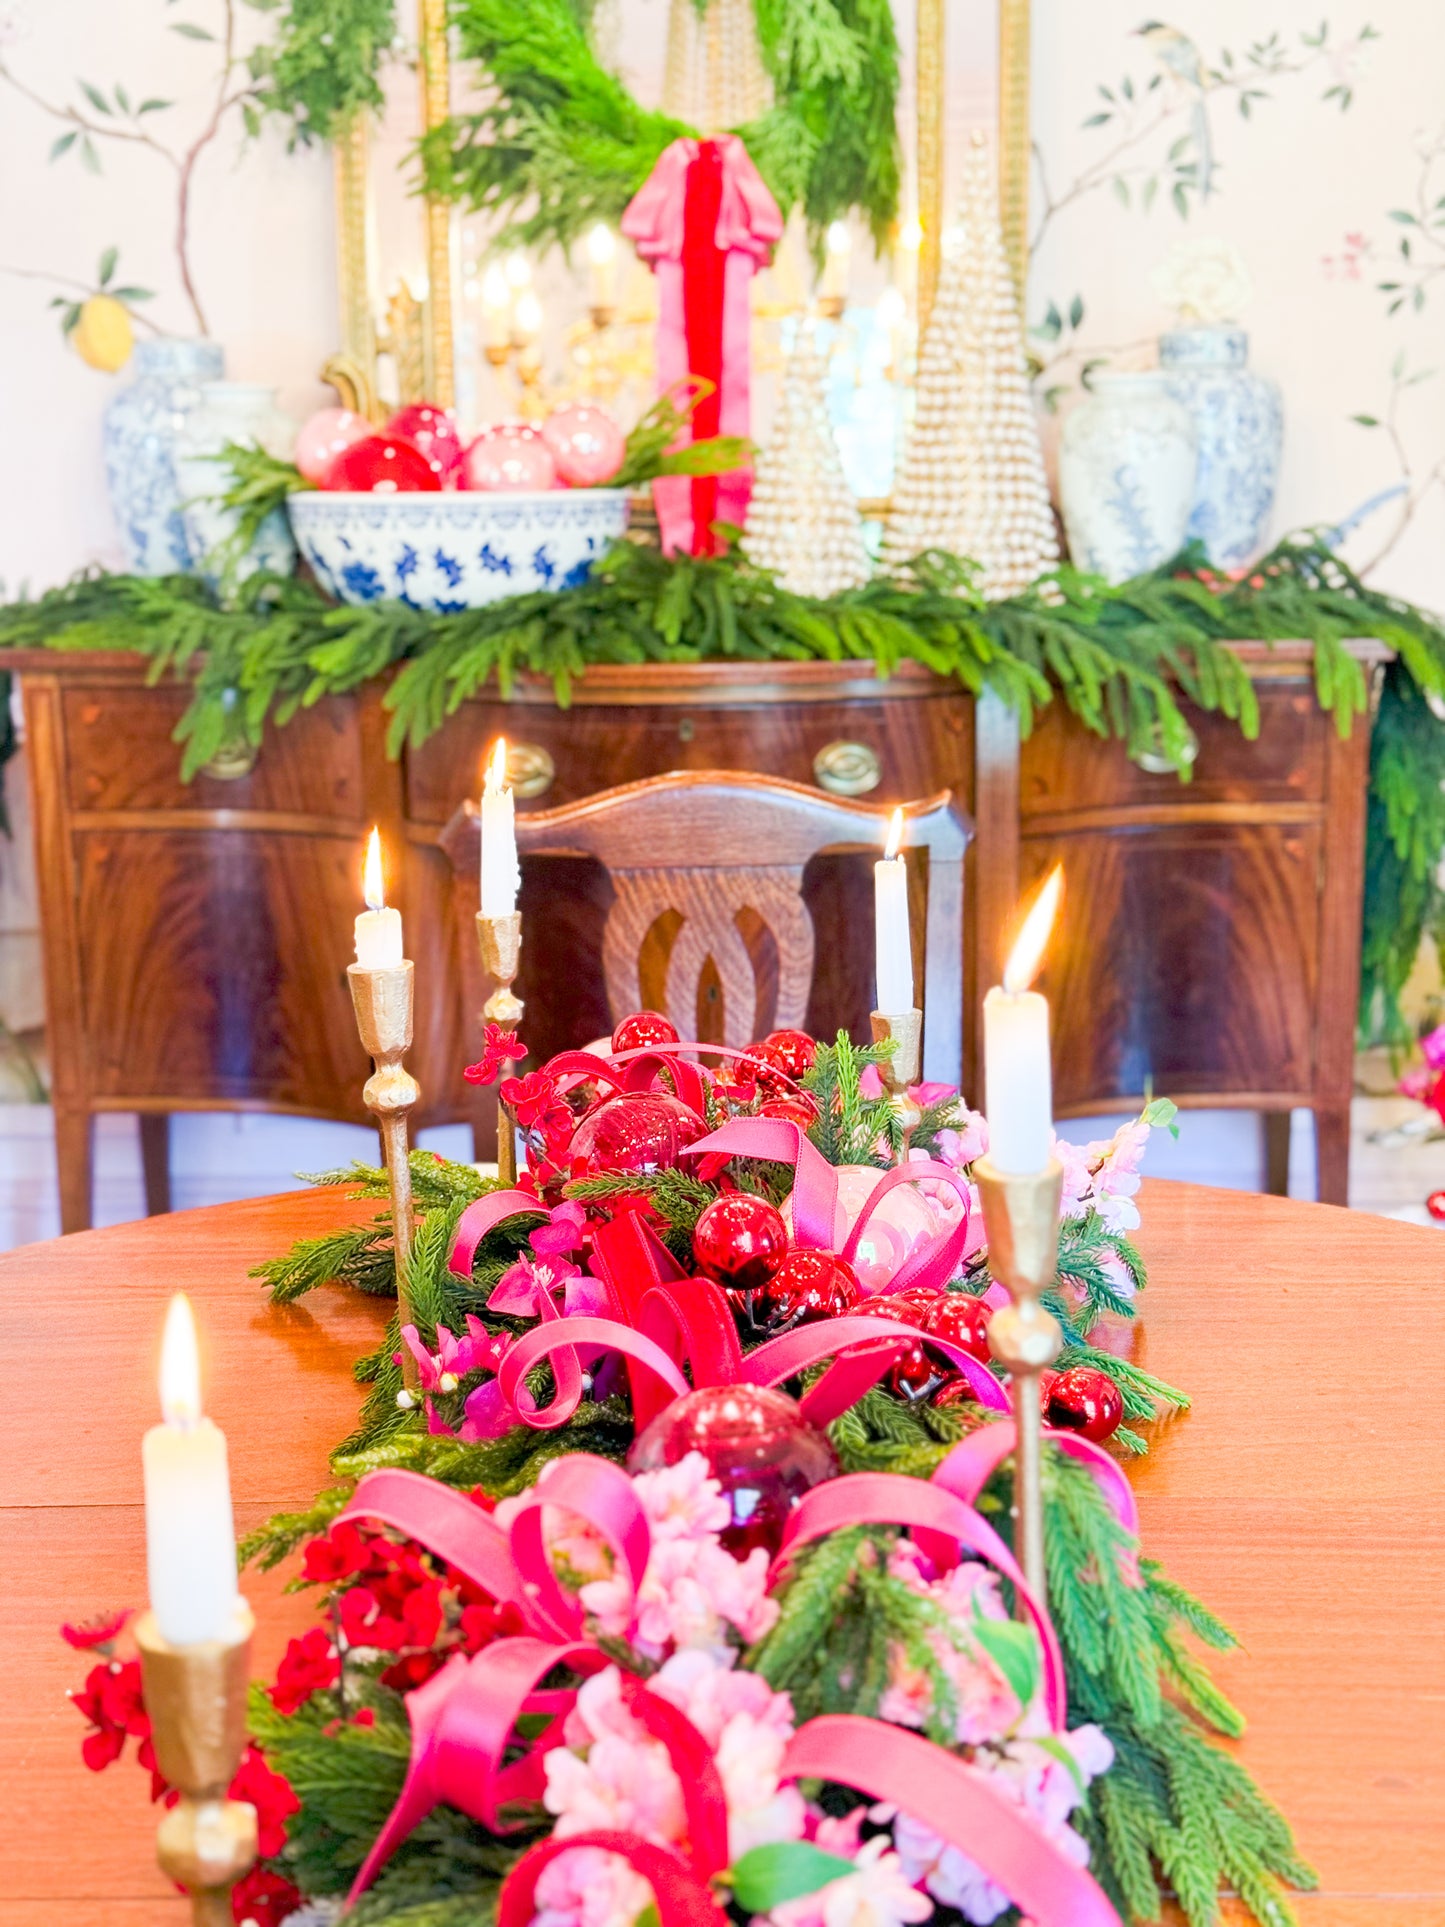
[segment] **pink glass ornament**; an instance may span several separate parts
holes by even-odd
[[[555,410],[544,423],[540,432],[555,460],[557,473],[563,482],[574,487],[598,486],[610,480],[620,469],[625,454],[625,439],[619,426],[607,411],[592,403],[578,402]]]
[[[556,465],[551,451],[538,431],[525,424],[506,423],[483,430],[467,449],[463,464],[461,486],[471,490],[497,492],[538,492],[550,490],[556,483]]]
[[[428,402],[418,402],[402,407],[386,424],[385,434],[403,437],[417,447],[435,471],[443,487],[454,487],[464,458],[464,447],[454,421],[447,412]]]
[[[431,465],[413,444],[397,436],[373,435],[346,448],[334,461],[328,473],[326,487],[331,491],[388,493],[411,492],[439,492],[441,484]]]
[[[896,1273],[916,1250],[939,1237],[947,1229],[946,1215],[914,1186],[898,1185],[884,1197],[877,1210],[870,1216],[851,1262],[865,1298],[887,1292]],[[835,1170],[838,1187],[835,1221],[834,1248],[841,1251],[869,1196],[885,1173],[872,1167],[844,1165]],[[791,1201],[784,1206],[784,1216],[792,1232]]]
[[[305,479],[320,487],[326,486],[328,472],[339,455],[352,445],[373,435],[373,425],[364,417],[343,407],[326,407],[314,413],[299,430],[294,451],[295,465]]]
[[[649,1471],[675,1465],[690,1451],[701,1451],[732,1509],[732,1523],[720,1535],[722,1544],[740,1558],[757,1546],[776,1553],[788,1515],[810,1488],[837,1474],[837,1461],[828,1439],[804,1419],[798,1405],[783,1393],[752,1385],[706,1387],[677,1398],[661,1412],[635,1441],[626,1460],[631,1472]]]
[[[704,1120],[678,1099],[665,1092],[622,1093],[604,1101],[582,1119],[571,1140],[570,1158],[585,1160],[589,1173],[616,1171],[630,1173],[649,1172],[675,1166],[684,1150],[707,1132]]]

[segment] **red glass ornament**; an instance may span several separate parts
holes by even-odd
[[[759,1107],[759,1115],[784,1118],[798,1123],[808,1131],[817,1120],[819,1114],[817,1105],[807,1092],[799,1091],[768,1099]]]
[[[800,1081],[813,1064],[817,1047],[815,1040],[801,1030],[783,1028],[769,1033],[760,1048],[767,1061],[773,1064],[795,1082]]]
[[[678,1031],[667,1017],[655,1011],[646,1010],[626,1016],[617,1026],[612,1035],[611,1046],[613,1051],[675,1045],[680,1041]]]
[[[1438,1222],[1445,1222],[1445,1190],[1438,1190],[1428,1195],[1426,1202],[1426,1209],[1431,1218]]]
[[[1070,1429],[1097,1443],[1104,1441],[1116,1431],[1124,1416],[1123,1397],[1114,1381],[1098,1370],[1080,1365],[1058,1374],[1049,1387],[1044,1416],[1046,1423],[1060,1429]]]
[[[396,435],[372,435],[345,448],[336,458],[327,473],[325,486],[328,491],[388,493],[411,492],[438,492],[442,484],[426,457],[410,442]]]
[[[766,1199],[739,1192],[720,1197],[704,1209],[693,1231],[693,1255],[701,1271],[724,1287],[750,1293],[765,1285],[788,1250],[788,1233],[781,1215]]]
[[[770,1335],[850,1312],[859,1306],[861,1291],[852,1266],[836,1254],[818,1249],[793,1249],[782,1258],[761,1288],[734,1296],[735,1307],[740,1305],[750,1331]]]
[[[981,1298],[959,1293],[946,1293],[937,1299],[925,1315],[925,1329],[959,1346],[980,1362],[987,1364],[991,1356],[986,1332],[994,1310]]]
[[[572,1137],[570,1158],[584,1160],[589,1173],[616,1172],[639,1173],[674,1167],[686,1148],[707,1132],[705,1121],[677,1098],[664,1092],[618,1093],[584,1116]]]
[[[951,1373],[933,1395],[930,1402],[936,1408],[947,1410],[969,1407],[978,1421],[982,1423],[983,1413],[972,1385],[961,1373]]]
[[[444,487],[453,485],[464,458],[464,446],[452,417],[447,412],[429,402],[417,402],[404,407],[392,416],[385,427],[387,435],[402,437],[414,444],[432,467]]]
[[[722,1543],[739,1558],[760,1545],[771,1554],[777,1552],[788,1515],[810,1488],[837,1474],[837,1461],[828,1439],[804,1419],[797,1403],[780,1392],[754,1385],[707,1387],[675,1399],[638,1437],[627,1457],[628,1470],[638,1473],[677,1464],[690,1451],[700,1451],[732,1508],[732,1523],[721,1535]]]
[[[911,1402],[919,1402],[937,1391],[949,1377],[951,1368],[938,1362],[938,1357],[927,1349],[922,1337],[923,1326],[932,1308],[930,1304],[920,1304],[913,1294],[906,1292],[867,1300],[862,1308],[866,1315],[884,1317],[912,1327],[920,1333],[919,1340],[905,1351],[890,1371],[886,1383],[895,1394]]]

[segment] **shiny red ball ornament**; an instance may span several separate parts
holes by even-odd
[[[799,1091],[768,1099],[760,1105],[758,1115],[783,1118],[798,1123],[805,1131],[811,1129],[819,1114],[817,1105],[806,1092]]]
[[[675,1465],[691,1451],[700,1451],[730,1504],[732,1521],[720,1536],[723,1544],[740,1559],[760,1545],[771,1555],[778,1550],[788,1516],[810,1489],[837,1474],[837,1461],[827,1437],[804,1419],[797,1403],[776,1390],[748,1385],[705,1387],[676,1399],[647,1426],[629,1451],[627,1468],[634,1473]]]
[[[982,1423],[982,1409],[979,1405],[977,1395],[969,1381],[960,1373],[955,1372],[948,1376],[932,1396],[930,1402],[936,1408],[946,1410],[957,1410],[961,1408],[971,1408],[976,1419]]]
[[[742,1310],[746,1327],[755,1333],[775,1335],[799,1326],[846,1314],[858,1308],[862,1293],[852,1266],[836,1254],[822,1250],[798,1248],[786,1253],[760,1288],[734,1297],[734,1305]]]
[[[672,1094],[660,1092],[620,1093],[604,1101],[580,1120],[569,1147],[572,1160],[583,1160],[590,1175],[607,1172],[646,1173],[676,1166],[688,1146],[707,1133],[706,1122]]]
[[[441,487],[440,479],[426,458],[414,444],[397,435],[370,435],[344,449],[336,458],[326,474],[326,491],[386,493],[417,492],[438,492]]]
[[[645,1010],[628,1015],[618,1024],[612,1035],[612,1048],[614,1052],[641,1048],[674,1046],[680,1041],[678,1031],[667,1017],[655,1011]]]
[[[919,1332],[919,1339],[904,1352],[889,1372],[886,1382],[895,1395],[915,1404],[927,1399],[941,1387],[951,1374],[951,1367],[939,1362],[938,1355],[930,1352],[923,1341],[923,1327],[932,1307],[919,1303],[912,1294],[904,1293],[868,1299],[861,1308],[865,1315],[892,1319]]]
[[[1095,1443],[1103,1442],[1117,1430],[1124,1416],[1123,1397],[1114,1381],[1098,1370],[1080,1365],[1058,1374],[1049,1387],[1044,1414],[1045,1422],[1051,1426],[1075,1431]]]
[[[815,1040],[800,1030],[783,1028],[769,1033],[759,1048],[764,1057],[795,1082],[800,1081],[813,1064],[817,1047]]]
[[[987,1364],[991,1356],[986,1332],[994,1311],[982,1298],[954,1292],[941,1295],[925,1315],[924,1329],[957,1345],[981,1363]]]
[[[433,469],[443,487],[454,486],[464,458],[464,446],[453,419],[446,411],[429,402],[419,402],[406,405],[392,416],[386,425],[386,435],[403,437],[417,448]]]
[[[693,1230],[693,1255],[700,1270],[723,1287],[750,1293],[766,1285],[788,1250],[788,1232],[780,1212],[764,1199],[741,1192],[721,1196],[703,1210]]]
[[[1426,1202],[1426,1209],[1431,1218],[1437,1222],[1445,1222],[1445,1190],[1438,1190],[1428,1195]]]

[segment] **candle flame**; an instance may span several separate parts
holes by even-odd
[[[892,860],[898,857],[902,846],[904,834],[904,820],[902,806],[894,809],[890,820],[884,854],[886,860]]]
[[[488,763],[485,775],[485,793],[494,795],[501,793],[506,786],[506,780],[508,749],[505,738],[499,738]]]
[[[195,1423],[201,1415],[200,1371],[196,1327],[187,1296],[179,1291],[170,1300],[164,1328],[159,1378],[160,1400],[163,1417],[167,1423],[186,1425]]]
[[[381,846],[378,829],[373,827],[368,842],[363,874],[363,894],[368,908],[374,912],[385,908],[385,901]]]
[[[1037,894],[1025,917],[1004,969],[1002,988],[1011,995],[1027,990],[1037,972],[1049,938],[1062,895],[1064,879],[1062,865],[1056,864]]]
[[[612,229],[605,222],[598,222],[589,231],[587,239],[587,250],[590,262],[598,266],[605,266],[614,260],[617,250],[617,241]]]

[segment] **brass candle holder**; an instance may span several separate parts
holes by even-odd
[[[420,1087],[401,1062],[413,1039],[414,965],[410,959],[392,967],[370,968],[352,962],[347,972],[361,1043],[375,1066],[363,1089],[363,1100],[377,1118],[391,1193],[398,1316],[401,1325],[413,1322],[406,1279],[414,1228],[408,1118],[420,1095]],[[409,1348],[402,1347],[402,1378],[408,1390],[416,1388],[416,1366]]]
[[[513,1030],[523,1015],[524,1005],[511,989],[518,971],[522,929],[521,912],[495,917],[478,912],[475,920],[482,967],[496,985],[483,1007],[483,1018]],[[515,1124],[510,1107],[498,1096],[498,1175],[505,1185],[514,1185],[517,1178]]]
[[[1063,1343],[1060,1324],[1040,1302],[1041,1294],[1052,1287],[1056,1279],[1062,1168],[1054,1159],[1039,1173],[1019,1176],[1001,1173],[985,1158],[972,1166],[984,1213],[991,1274],[1009,1290],[1011,1303],[996,1310],[987,1328],[991,1352],[1011,1375],[1013,1411],[1017,1432],[1015,1467],[1016,1553],[1029,1585],[1041,1603],[1047,1598],[1042,1496],[1039,1374],[1058,1357]]]
[[[874,1044],[893,1039],[898,1046],[881,1073],[890,1093],[894,1110],[902,1123],[905,1140],[919,1122],[921,1112],[908,1094],[909,1087],[918,1082],[921,1060],[922,1011],[916,1008],[905,1012],[890,1014],[875,1011],[869,1016]]]
[[[246,1717],[253,1621],[249,1606],[240,1600],[233,1638],[178,1647],[167,1642],[151,1612],[143,1613],[134,1628],[142,1666],[143,1687],[158,1769],[182,1797],[163,1817],[157,1831],[157,1856],[162,1872],[189,1891],[194,1927],[232,1927],[231,1888],[253,1865],[257,1856],[257,1818],[255,1806],[226,1797],[246,1744]]]

